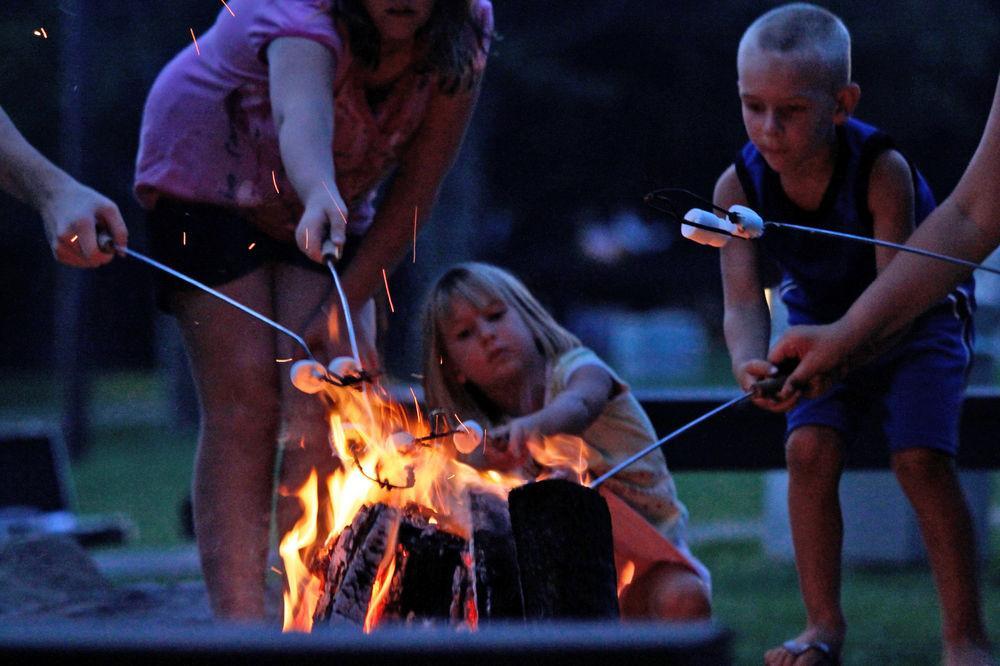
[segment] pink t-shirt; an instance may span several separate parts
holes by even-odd
[[[143,207],[152,208],[160,194],[188,201],[243,208],[300,210],[300,205],[282,165],[269,98],[266,48],[275,38],[292,36],[315,40],[332,51],[335,66],[334,97],[335,110],[333,152],[338,187],[349,207],[349,233],[363,233],[371,223],[376,189],[398,162],[401,152],[420,125],[436,86],[433,74],[411,72],[400,78],[374,112],[370,107],[344,31],[337,26],[329,11],[333,0],[232,0],[220,12],[214,26],[170,61],[154,82],[144,109],[136,171],[135,192]],[[489,35],[492,29],[492,8],[489,0],[477,0],[476,13]],[[485,52],[474,63],[479,72],[485,67]]]

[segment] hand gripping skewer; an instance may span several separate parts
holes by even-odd
[[[634,463],[690,429],[718,414],[752,397],[775,395],[782,387],[787,377],[782,373],[773,377],[758,381],[746,392],[722,404],[647,446],[613,467],[589,483],[588,488],[595,489],[606,481]]]
[[[765,221],[753,210],[745,206],[734,206],[727,210],[681,188],[665,188],[651,192],[644,197],[644,201],[653,208],[670,216],[681,223],[684,236],[699,243],[720,247],[724,246],[730,237],[753,239],[763,236],[765,228],[784,229],[864,243],[889,248],[987,272],[1000,275],[1000,269],[920,248],[878,239],[826,229],[810,227],[783,222]],[[680,215],[667,193],[682,193],[726,215],[725,221],[709,211],[694,208],[688,211],[684,216]]]

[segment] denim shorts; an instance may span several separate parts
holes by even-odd
[[[802,399],[787,414],[787,433],[806,425],[820,425],[835,429],[848,441],[854,440],[865,421],[874,419],[880,425],[891,452],[912,448],[931,448],[953,456],[957,454],[959,421],[972,354],[972,323],[970,317],[957,314],[945,304],[936,308],[918,319],[911,330],[898,344],[874,361],[854,371],[825,394],[815,399]]]

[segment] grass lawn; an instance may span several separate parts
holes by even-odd
[[[96,401],[112,416],[95,418],[91,450],[72,466],[80,515],[122,513],[138,526],[137,538],[125,548],[146,549],[176,546],[183,543],[179,509],[189,490],[195,434],[178,430],[166,422],[159,387],[147,377],[116,376],[95,386]],[[939,623],[935,592],[926,566],[873,571],[848,570],[844,577],[844,601],[851,632],[845,655],[846,664],[936,664],[940,656]],[[756,540],[736,541],[697,544],[694,550],[713,573],[715,613],[718,622],[734,631],[737,664],[759,664],[764,650],[796,634],[801,628],[803,614],[793,565],[769,560]],[[755,473],[685,473],[676,475],[679,491],[695,523],[760,520],[762,509],[762,476]],[[992,637],[1000,640],[1000,535],[993,529],[990,554],[983,578],[985,612]],[[4,399],[3,410],[17,411],[21,399],[31,416],[42,417],[52,412],[42,406],[52,394],[43,387],[30,386],[12,399]],[[994,476],[994,505],[999,486]]]

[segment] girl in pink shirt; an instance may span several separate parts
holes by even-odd
[[[418,225],[429,217],[441,182],[456,155],[476,100],[492,29],[492,9],[488,0],[229,0],[211,29],[175,57],[161,72],[146,99],[134,191],[149,213],[148,230],[154,256],[304,335],[313,350],[331,358],[346,351],[343,321],[327,321],[341,310],[320,250],[326,239],[345,250],[338,268],[363,348],[373,355],[375,290],[409,245],[415,211]],[[173,281],[161,284],[161,303],[179,318],[199,394],[202,416],[193,487],[195,527],[204,575],[214,612],[223,618],[262,618],[276,444],[281,451],[280,482],[282,491],[298,489],[314,466],[325,474],[337,462],[330,457],[320,402],[293,389],[277,359],[295,355],[294,343],[217,299]],[[296,499],[281,497],[276,508],[279,536],[293,526],[300,513]],[[395,176],[374,207],[379,187],[393,171]]]

